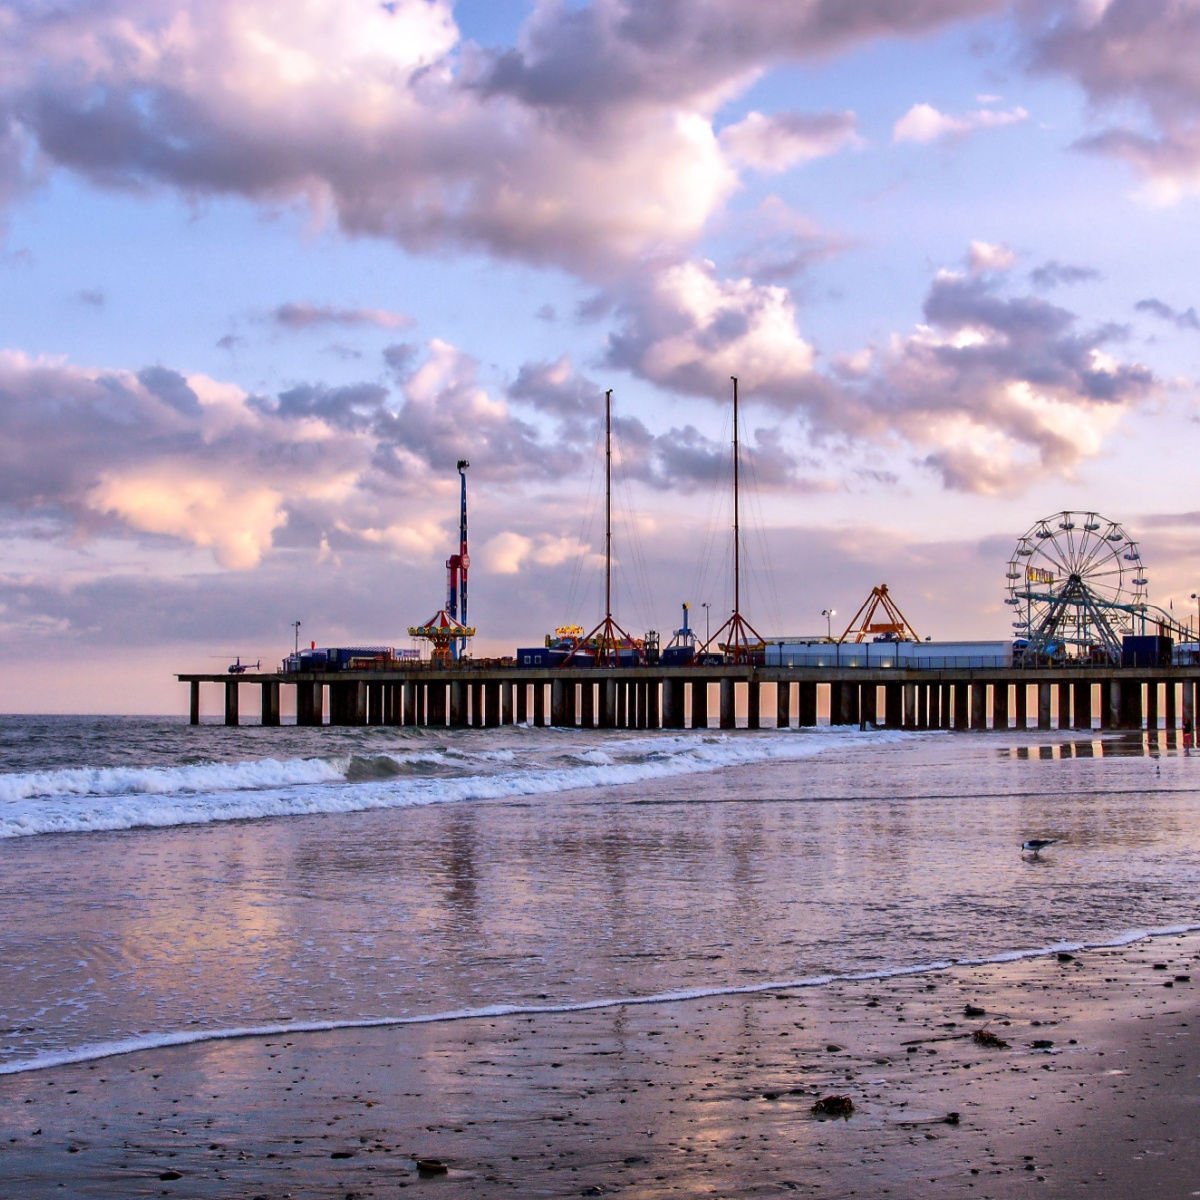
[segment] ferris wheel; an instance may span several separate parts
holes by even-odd
[[[1135,632],[1145,620],[1148,583],[1138,546],[1118,523],[1093,512],[1063,511],[1036,522],[1019,540],[1007,567],[1008,604],[1013,610],[1013,627],[1018,637],[1026,639],[1026,655],[1050,658],[1073,657],[1120,662],[1123,636]]]

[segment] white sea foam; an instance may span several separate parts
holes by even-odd
[[[1140,941],[1200,932],[1200,924],[1180,924],[1151,929],[1128,930],[1104,940],[1062,943],[1051,946],[1003,951],[987,957],[967,957],[884,967],[867,971],[826,973],[740,985],[676,989],[645,995],[633,995],[546,1004],[501,1003],[423,1014],[320,1021],[285,1021],[219,1029],[172,1031],[142,1035],[54,1051],[44,1051],[23,1059],[0,1064],[0,1076],[21,1074],[166,1048],[236,1039],[257,1038],[362,1029],[438,1024],[512,1016],[561,1015],[623,1007],[693,1002],[697,1000],[822,987],[838,982],[868,982],[946,972],[950,970],[1025,961],[1058,953],[1120,948]]]
[[[158,766],[93,768],[83,767],[34,772],[0,774],[0,804],[35,798],[77,796],[103,797],[133,795],[162,795],[196,793],[214,790],[253,789],[328,782],[344,778],[345,762],[313,758],[284,761],[269,758],[231,763],[210,763],[165,767]]]
[[[161,767],[71,769],[0,776],[0,838],[172,826],[295,815],[328,814],[475,800],[497,800],[643,782],[757,762],[803,759],[851,740],[887,743],[915,736],[894,731],[857,732],[824,730],[748,734],[690,733],[613,739],[599,756],[567,754],[567,766],[556,752],[556,765],[539,764],[537,757],[484,747],[476,756],[458,746],[452,772],[435,776],[397,773],[384,778],[346,778],[354,758],[273,760]],[[450,768],[450,756],[437,749],[387,755],[402,769],[421,763]]]

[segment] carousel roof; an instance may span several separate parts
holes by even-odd
[[[458,637],[470,637],[475,635],[476,627],[466,626],[450,615],[445,609],[441,609],[422,625],[409,627],[409,636],[431,638]]]

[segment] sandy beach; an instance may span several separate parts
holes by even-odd
[[[1200,1109],[1200,1045],[1192,1035],[1200,976],[1200,937],[1180,935],[1109,949],[897,978],[670,1003],[202,1043],[16,1075],[0,1080],[6,1195],[14,1197],[386,1197],[411,1186],[437,1196],[923,1196],[1190,1196],[1198,1189],[1194,1133]],[[845,1119],[814,1117],[813,1103],[829,1095],[850,1097],[854,1112]],[[418,1170],[417,1157],[446,1166]]]

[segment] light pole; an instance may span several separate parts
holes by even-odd
[[[707,647],[710,635],[709,631],[710,629],[710,606],[709,602],[702,602],[701,607],[705,610],[706,632],[705,644]]]
[[[1197,602],[1197,638],[1200,639],[1200,593],[1191,593],[1191,598]]]
[[[295,620],[292,624],[294,631],[295,638],[294,647],[294,652],[298,655],[298,644],[299,632],[301,625],[301,620]]]
[[[827,640],[832,641],[831,625],[832,617],[836,614],[836,610],[831,608],[822,610],[821,615],[825,617],[827,621]]]

